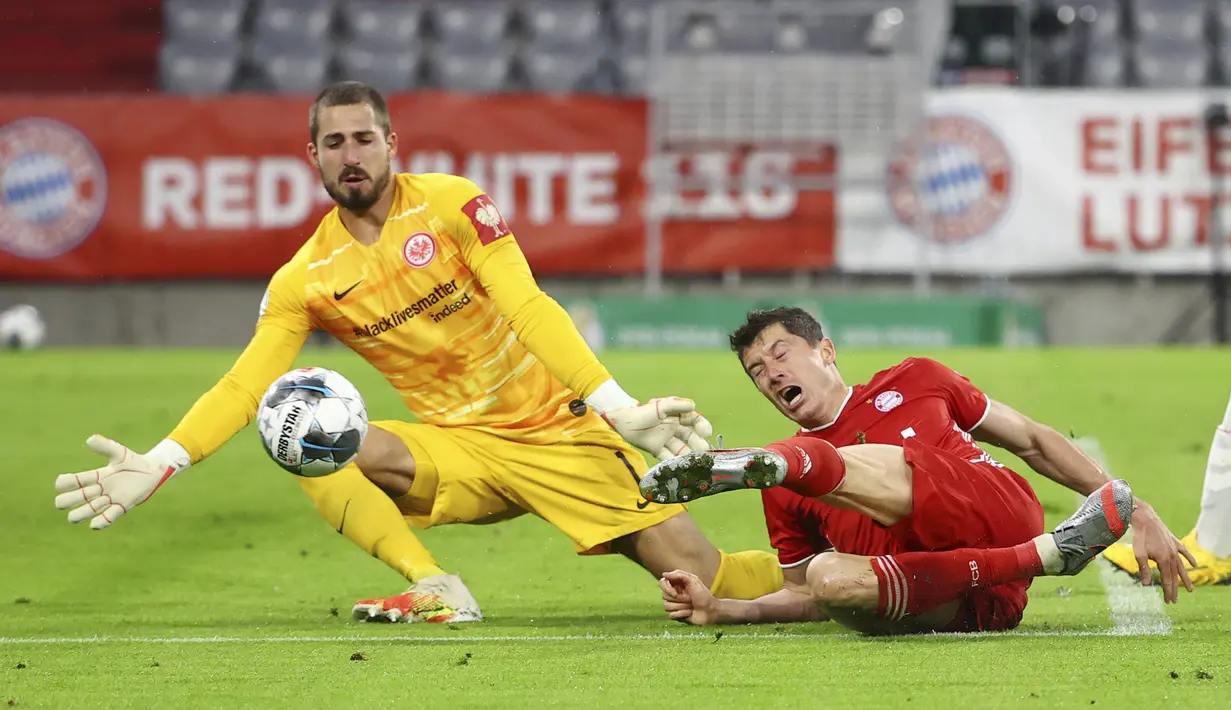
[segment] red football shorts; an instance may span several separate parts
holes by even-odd
[[[1010,469],[986,461],[970,462],[960,455],[907,438],[903,445],[906,460],[913,472],[913,506],[911,515],[890,528],[899,549],[920,551],[1008,547],[1028,541],[1044,531],[1042,506],[1027,482]],[[1029,580],[970,591],[948,631],[1006,630],[1014,628],[1019,624],[1026,605]]]

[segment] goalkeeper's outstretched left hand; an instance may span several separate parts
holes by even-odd
[[[602,416],[626,441],[664,460],[689,451],[705,451],[711,448],[707,439],[713,435],[713,428],[709,421],[696,411],[695,403],[689,399],[678,397],[653,398],[647,403],[624,407],[608,412]]]
[[[109,458],[108,465],[97,469],[58,476],[55,483],[57,494],[55,504],[58,509],[72,509],[68,514],[69,522],[76,523],[92,518],[90,527],[96,530],[106,528],[124,514],[150,497],[175,471],[175,467],[151,455],[140,455],[115,441],[99,435],[92,435],[86,443],[92,451]]]

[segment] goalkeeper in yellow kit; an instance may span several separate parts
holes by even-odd
[[[254,336],[231,370],[194,405],[168,437],[143,456],[98,435],[87,443],[110,461],[102,469],[58,476],[56,506],[69,509],[69,520],[103,528],[149,497],[170,477],[209,456],[252,420],[265,389],[291,367],[311,331],[327,330],[384,374],[419,422],[374,421],[355,461],[329,476],[297,478],[321,515],[338,531],[407,578],[413,587],[401,595],[360,601],[352,612],[356,619],[458,621],[482,619],[480,607],[458,576],[446,573],[410,529],[453,523],[491,523],[528,512],[543,518],[570,537],[581,554],[621,553],[656,575],[679,568],[695,573],[722,598],[754,598],[778,589],[783,575],[769,552],[722,553],[709,543],[681,506],[646,503],[637,489],[646,462],[630,443],[661,457],[707,448],[711,427],[687,399],[668,397],[641,404],[623,391],[583,341],[563,308],[539,289],[513,236],[491,199],[466,178],[437,174],[392,174],[390,161],[398,147],[381,94],[355,81],[324,89],[311,107],[309,156],[338,207],[324,217],[314,235],[273,277],[263,300]]]

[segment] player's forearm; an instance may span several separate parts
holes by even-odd
[[[509,240],[491,248],[478,272],[481,281],[501,313],[505,317],[519,340],[548,370],[554,377],[571,390],[586,399],[612,377],[598,359],[575,326],[568,314],[558,303],[539,288],[517,244]]]
[[[1014,453],[1038,473],[1082,495],[1088,495],[1108,481],[1110,477],[1096,461],[1088,455],[1071,440],[1050,427],[1039,425],[1031,434],[1031,447]]]
[[[828,619],[819,609],[810,593],[802,590],[785,588],[774,593],[751,600],[722,599],[718,601],[717,619],[716,623],[729,625],[746,624],[781,623],[811,621],[822,621]]]
[[[254,416],[263,393],[276,378],[290,369],[307,335],[275,325],[261,327],[232,367],[216,385],[199,398],[166,439],[181,445],[194,464],[208,457],[248,424]],[[158,445],[173,450],[170,444]]]
[[[588,397],[612,377],[588,345],[565,310],[554,299],[540,291],[539,295],[530,300],[522,309],[512,326],[525,347],[540,360],[552,375],[567,387],[584,398]]]
[[[228,375],[198,399],[166,439],[178,443],[187,453],[191,463],[196,463],[210,456],[252,420],[259,402],[258,398]]]

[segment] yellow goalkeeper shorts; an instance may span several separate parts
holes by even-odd
[[[606,426],[593,428],[554,444],[527,444],[468,427],[446,427],[397,421],[378,421],[371,424],[395,435],[405,443],[415,460],[416,475],[409,493],[396,501],[409,524],[420,529],[449,524],[486,524],[506,520],[528,512],[542,518],[572,539],[579,554],[610,554],[610,541],[652,526],[685,511],[684,506],[650,503],[642,498],[637,483],[648,468],[642,455]]]

